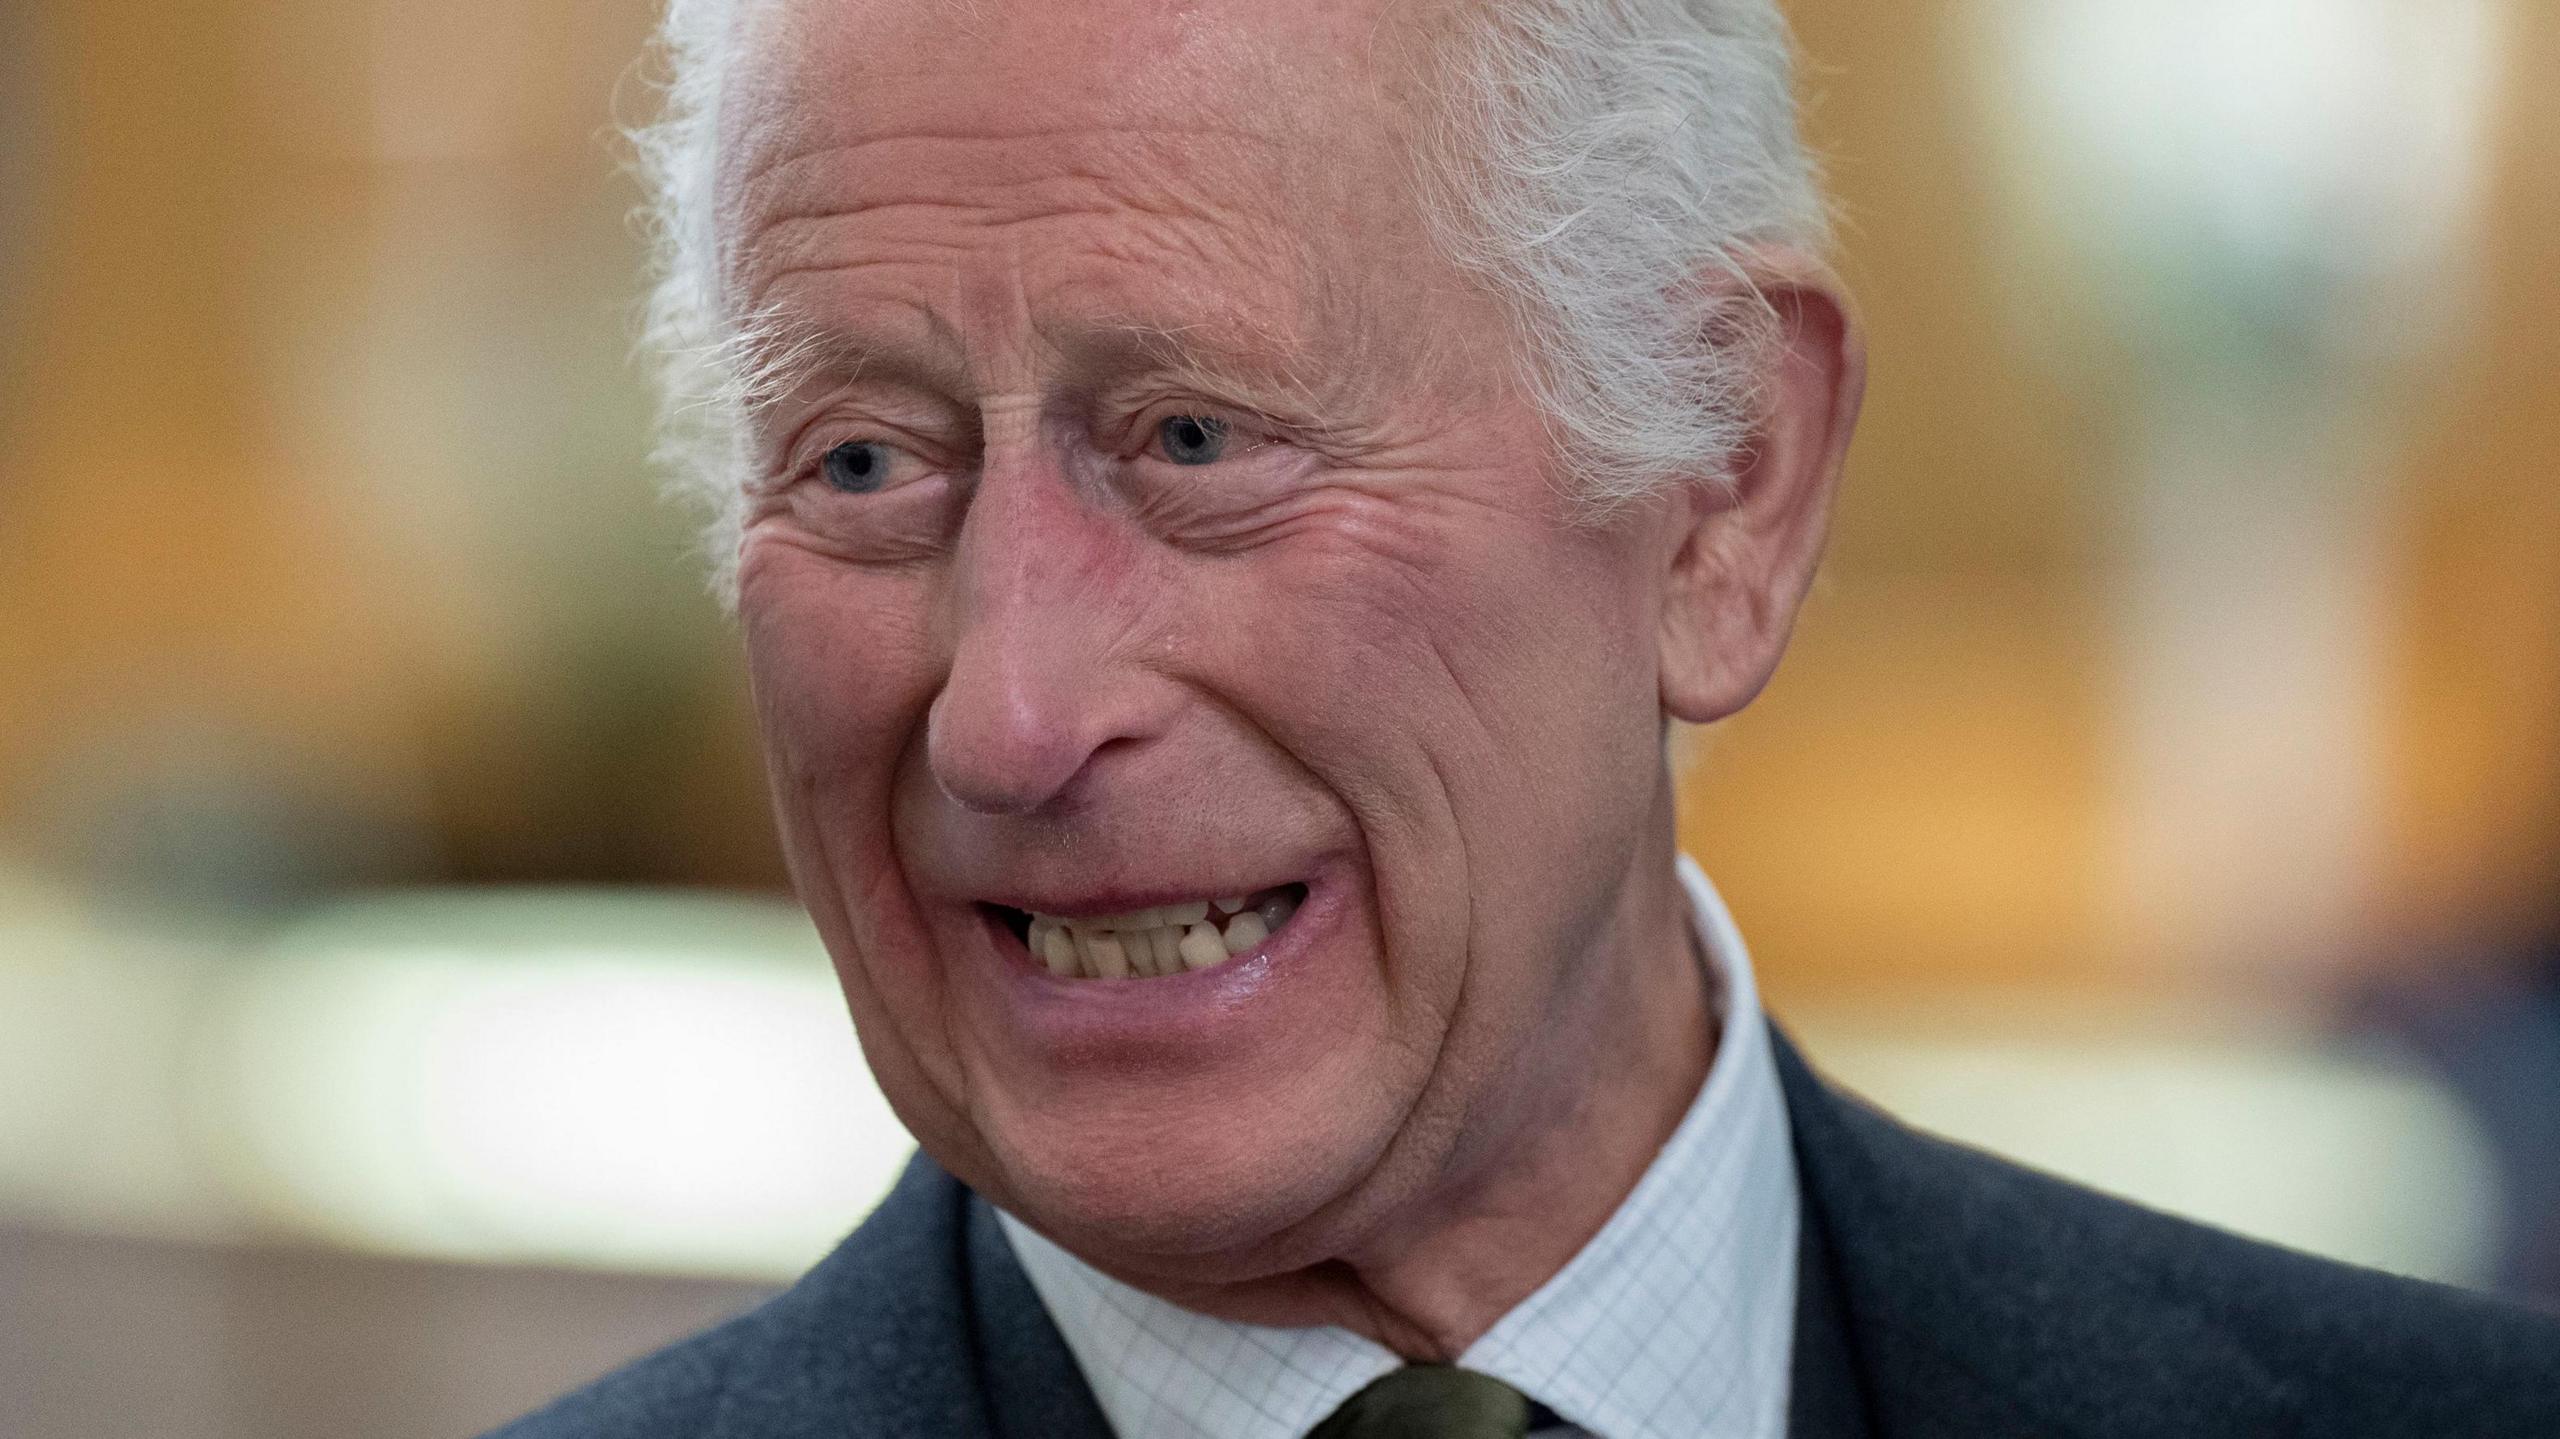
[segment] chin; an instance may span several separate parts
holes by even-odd
[[[1389,1137],[1382,1126],[1311,1126],[1270,1105],[1263,1115],[1239,1116],[1229,1104],[1179,1101],[1121,1106],[1120,1123],[1052,1125],[993,1148],[1003,1172],[988,1192],[1011,1210],[1072,1250],[1109,1269],[1191,1281],[1241,1280],[1305,1266],[1335,1253],[1319,1221],[1365,1183]]]
[[[1381,941],[1364,885],[1338,868],[1309,863],[1302,882],[1272,888],[1273,923],[1223,960],[1189,972],[1127,978],[1058,973],[1035,958],[1027,905],[1005,896],[960,912],[935,932],[931,962],[916,969],[942,982],[883,989],[947,1002],[885,1013],[888,1050],[921,1055],[925,1036],[951,1061],[949,1080],[915,1105],[925,1146],[982,1195],[1106,1268],[1189,1278],[1296,1267],[1321,1259],[1341,1200],[1362,1190],[1410,1116],[1431,1074],[1430,1062],[1392,1032]],[[921,944],[886,952],[926,953]]]

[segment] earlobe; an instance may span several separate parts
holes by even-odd
[[[1775,315],[1775,334],[1762,354],[1761,398],[1744,446],[1727,475],[1701,475],[1673,496],[1665,518],[1674,527],[1660,626],[1661,701],[1667,716],[1692,723],[1711,723],[1748,705],[1773,675],[1820,559],[1834,495],[1864,393],[1864,340],[1837,281],[1818,263],[1792,253],[1758,257],[1745,273]]]

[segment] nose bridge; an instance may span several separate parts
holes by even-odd
[[[955,548],[944,622],[949,659],[945,680],[929,715],[928,758],[941,789],[966,808],[993,813],[1030,813],[1058,799],[1101,747],[1135,732],[1131,675],[1115,675],[1114,570],[1125,567],[1126,544],[1076,492],[1054,457],[1037,444],[990,455]]]

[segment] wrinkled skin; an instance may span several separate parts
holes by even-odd
[[[928,1150],[979,1191],[1108,1271],[1202,1309],[1273,1323],[1344,1323],[1416,1357],[1450,1356],[1568,1259],[1625,1194],[1697,1090],[1714,1036],[1675,881],[1663,720],[1729,713],[1765,682],[1812,569],[1858,386],[1857,338],[1818,271],[1778,256],[1761,279],[1794,323],[1756,456],[1734,490],[1707,476],[1605,525],[1579,524],[1496,303],[1434,253],[1412,198],[1410,136],[1442,37],[1428,8],[1243,2],[929,5],[773,0],[749,7],[724,115],[720,207],[727,302],[816,340],[808,370],[761,419],[739,605],[785,849],[885,1093]],[[981,906],[1101,911],[1293,882],[1310,898],[1263,959],[1155,981],[1056,980],[1026,961]],[[1213,464],[1177,464],[1159,434],[1176,415],[1223,420],[1229,444]],[[832,488],[820,457],[850,440],[881,444],[877,491]]]

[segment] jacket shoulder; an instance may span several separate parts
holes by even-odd
[[[755,1309],[628,1365],[486,1436],[493,1439],[884,1439],[888,1436],[968,1436],[986,1429],[969,1334],[963,1238],[968,1191],[920,1154],[876,1211],[800,1281]]]
[[[697,1439],[708,1434],[737,1354],[752,1346],[760,1310],[740,1316],[635,1361],[496,1430],[484,1439]]]
[[[2560,1320],[2466,1292],[2319,1259],[2153,1211],[1909,1128],[1819,1081],[1782,1039],[1780,1057],[1810,1221],[1827,1226],[1864,1364],[1881,1405],[1974,1413],[2015,1433],[2239,1435],[2293,1430],[2334,1435],[2560,1435]]]
[[[2323,1259],[2168,1216],[2037,1176],[2029,1177],[2091,1212],[2091,1223],[2122,1235],[2124,1264],[2166,1303],[2188,1307],[2250,1350],[2286,1389],[2298,1413],[2335,1433],[2560,1435],[2560,1318],[2468,1291]]]

